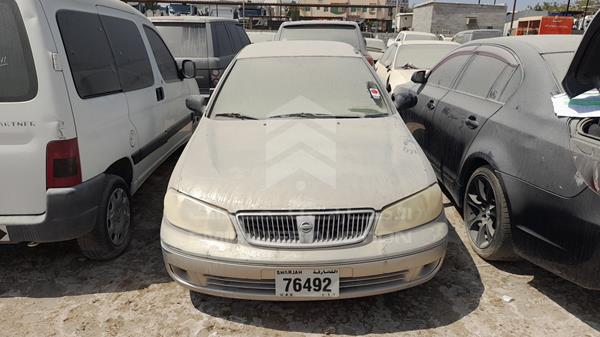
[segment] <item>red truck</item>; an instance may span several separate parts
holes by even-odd
[[[538,16],[534,17],[527,17],[519,19],[516,30],[516,35],[531,35],[554,34],[571,34],[572,32],[574,21],[573,17],[567,16]]]

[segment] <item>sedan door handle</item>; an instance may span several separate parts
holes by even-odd
[[[165,98],[164,93],[164,89],[162,87],[158,87],[157,89],[156,87],[156,95],[157,101],[161,101]]]
[[[430,100],[426,105],[430,110],[434,110],[436,106],[435,107],[435,103],[434,100]]]
[[[479,122],[477,121],[475,116],[469,116],[466,120],[465,118],[465,123],[469,128],[474,129],[478,127],[479,127]]]

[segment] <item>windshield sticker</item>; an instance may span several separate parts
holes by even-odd
[[[381,94],[378,88],[369,88],[369,91],[371,96],[374,100],[378,100],[381,99]]]

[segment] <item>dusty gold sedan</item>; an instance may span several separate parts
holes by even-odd
[[[445,254],[448,229],[442,206],[442,195],[431,166],[401,119],[373,70],[359,52],[343,42],[267,42],[246,47],[233,61],[204,110],[202,98],[190,97],[187,107],[203,111],[204,116],[173,171],[166,197],[161,233],[161,241],[166,268],[174,280],[193,291],[232,298],[267,300],[306,300],[348,298],[386,293],[418,285],[432,279],[441,266]]]

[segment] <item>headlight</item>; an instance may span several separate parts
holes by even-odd
[[[379,236],[385,235],[413,228],[420,225],[427,223],[437,218],[443,210],[441,190],[437,183],[414,195],[389,206],[383,210],[379,218],[376,229],[375,234]]]
[[[194,199],[172,189],[168,189],[164,202],[164,216],[168,222],[177,227],[196,233],[210,237],[228,240],[234,240],[236,237],[236,233],[228,213],[223,210]]]

